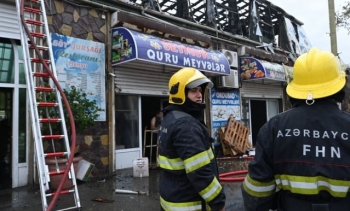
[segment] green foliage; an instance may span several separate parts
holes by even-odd
[[[78,133],[82,133],[86,131],[90,127],[94,125],[94,122],[98,116],[98,112],[103,110],[96,105],[98,103],[94,100],[89,100],[86,93],[84,93],[81,89],[77,89],[75,86],[71,86],[69,90],[64,89],[64,93],[69,103],[72,113],[73,113],[76,131]],[[60,118],[59,114],[59,110],[56,108],[50,108],[46,110],[44,109],[39,112],[42,117]],[[50,131],[50,127],[54,134],[61,134],[61,129],[57,126],[61,124],[46,124],[42,126],[44,131]],[[48,102],[55,102],[57,101],[56,97],[54,93],[42,93],[45,94],[41,97],[41,101]],[[64,113],[64,117],[66,122],[67,131],[70,137],[71,132],[71,128],[70,121],[66,107],[62,101]]]
[[[87,94],[80,89],[78,89],[74,86],[71,86],[69,90],[64,90],[64,93],[70,105],[74,118],[75,125],[77,133],[79,133],[83,132],[94,124],[94,120],[96,120],[98,116],[98,112],[103,110],[96,105],[96,100],[92,100],[92,101],[87,98]],[[68,127],[70,128],[70,120],[68,116],[68,113],[66,109],[66,106],[64,104],[65,118],[67,126]]]
[[[342,11],[337,13],[336,16],[336,25],[339,27],[344,27],[348,32],[350,35],[350,2],[347,2],[345,6],[342,7]]]

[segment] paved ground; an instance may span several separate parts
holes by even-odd
[[[160,170],[150,170],[150,177],[134,178],[132,169],[118,170],[115,175],[101,181],[87,182],[79,182],[78,187],[83,211],[159,211],[159,200],[158,183],[160,174]],[[39,211],[42,210],[39,186],[27,185],[29,186],[14,189],[0,190],[0,211]],[[244,211],[240,188],[241,182],[226,182],[221,184],[223,184],[227,198],[226,205],[226,211]],[[226,161],[220,164],[220,172],[223,173],[233,170],[241,170],[246,168],[246,163],[242,162],[236,162]],[[60,197],[55,208],[59,209],[72,205],[71,197],[65,195]],[[146,195],[136,195],[115,193],[115,189],[119,189],[146,192]],[[97,198],[102,198],[105,202],[92,201]]]

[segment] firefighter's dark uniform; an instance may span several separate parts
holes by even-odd
[[[258,135],[256,149],[256,156],[249,166],[249,172],[243,184],[242,189],[246,210],[253,211],[253,210],[262,211],[269,210],[275,197],[278,201],[280,210],[287,211],[309,211],[316,210],[327,211],[350,210],[349,188],[350,182],[350,115],[340,110],[335,102],[330,99],[319,99],[311,106],[303,103],[297,107],[274,117],[261,128]]]
[[[178,110],[164,111],[164,116],[160,130],[159,139],[159,164],[163,171],[160,182],[160,196],[161,210],[169,210],[173,211],[180,210],[193,210],[197,211],[208,210],[219,210],[223,208],[225,203],[225,197],[223,189],[218,180],[218,168],[209,140],[210,138],[206,127],[198,120],[189,114]],[[170,106],[174,109],[178,106]]]

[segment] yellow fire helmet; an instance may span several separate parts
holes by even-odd
[[[213,87],[213,83],[204,75],[198,70],[194,68],[183,68],[178,71],[170,78],[169,83],[169,93],[170,91],[169,99],[169,103],[174,104],[182,105],[185,101],[186,99],[185,92],[185,88],[191,89],[199,86],[203,84],[207,83],[207,88],[211,88]]]
[[[286,90],[288,95],[296,99],[301,99],[312,100],[327,97],[332,95],[336,93],[342,89],[345,85],[346,81],[345,72],[341,70],[340,63],[337,57],[332,54],[331,52],[320,50],[316,48],[311,48],[308,52],[303,54],[295,61],[293,73],[293,80],[288,85]]]

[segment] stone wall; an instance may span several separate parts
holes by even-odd
[[[45,3],[50,32],[61,34],[67,36],[99,42],[106,43],[106,35],[107,37],[105,15],[104,11],[83,5],[79,2],[76,4],[70,4],[69,2],[52,0],[47,0]],[[109,174],[109,163],[108,126],[108,114],[105,122],[96,122],[95,126],[91,128],[83,134],[77,134],[77,147],[76,152],[82,156],[86,160],[96,165],[91,175],[96,179],[103,178]],[[106,112],[108,113],[108,103],[106,106]],[[106,90],[106,98],[107,96],[108,90]],[[106,87],[108,87],[106,81]]]
[[[96,8],[88,7],[84,5],[76,5],[70,4],[64,1],[48,0],[45,3],[49,25],[50,32],[55,33],[61,34],[67,36],[73,37],[105,43],[106,37],[106,26],[105,13],[101,10],[97,10]]]
[[[85,134],[77,134],[77,148],[76,152],[80,155],[86,160],[94,164],[96,166],[92,172],[92,176],[98,179],[109,175],[109,154],[108,131],[108,126],[107,122],[100,122],[102,123],[97,123],[94,127],[89,129]]]

